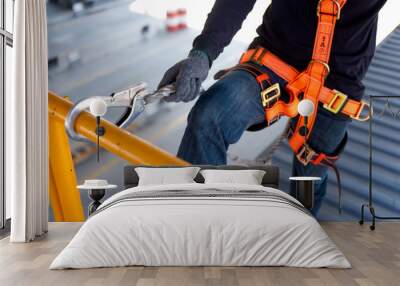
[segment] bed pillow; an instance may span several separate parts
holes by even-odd
[[[223,170],[207,169],[200,172],[204,179],[206,184],[211,183],[231,183],[238,184],[257,185],[262,185],[262,180],[266,172],[261,170]]]
[[[192,167],[170,168],[154,168],[138,167],[134,169],[137,173],[139,178],[138,186],[159,185],[172,184],[176,184],[195,183],[194,179],[198,173],[200,169],[199,167]]]

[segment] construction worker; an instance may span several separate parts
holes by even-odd
[[[178,152],[179,157],[193,164],[226,164],[227,150],[230,144],[236,143],[248,127],[264,125],[266,117],[260,95],[261,87],[254,75],[242,68],[229,72],[202,94],[192,109],[188,117],[188,124]],[[378,13],[386,0],[348,0],[342,11],[335,11],[341,19],[337,21],[329,62],[330,72],[325,82],[326,87],[340,91],[347,95],[349,99],[360,101],[363,96],[364,88],[362,81],[375,51]],[[216,0],[213,8],[207,19],[203,31],[193,42],[193,47],[187,58],[176,64],[167,71],[160,83],[160,87],[175,82],[176,92],[165,100],[176,102],[187,102],[196,98],[199,94],[202,82],[207,78],[209,70],[213,62],[230,42],[255,4],[256,0]],[[317,11],[320,0],[273,0],[263,16],[263,22],[257,29],[258,36],[251,44],[249,49],[260,47],[264,48],[301,72],[306,69],[312,56],[318,22]],[[340,113],[333,113],[318,104],[316,120],[307,143],[314,150],[328,154],[335,154],[344,142],[347,125],[351,122],[350,118]],[[316,184],[313,214],[317,214],[326,191],[327,181],[327,166],[310,164],[304,165],[294,155],[292,176],[317,176],[323,179]],[[285,81],[268,67],[253,62],[252,65],[269,76],[270,82],[279,84],[283,94]],[[294,117],[291,121],[294,126],[298,118]],[[339,1],[331,1],[339,6]]]

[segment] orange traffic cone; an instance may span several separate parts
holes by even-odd
[[[166,30],[169,32],[175,32],[179,30],[180,29],[179,24],[179,15],[178,10],[168,10],[166,16]]]
[[[187,15],[187,10],[184,8],[180,8],[182,9],[178,9],[178,12],[177,10],[179,17],[179,28],[182,29],[186,29],[187,27],[186,17]]]
[[[180,9],[172,10],[168,10],[166,16],[166,30],[169,32],[175,32],[187,28],[186,15],[187,17],[187,10],[184,8],[178,8]]]

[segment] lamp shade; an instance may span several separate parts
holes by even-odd
[[[107,107],[106,102],[102,99],[96,98],[92,100],[90,104],[90,111],[95,117],[104,116],[107,111]]]
[[[300,101],[298,105],[298,111],[301,116],[306,117],[310,115],[314,112],[314,105],[312,101],[308,99],[304,99]]]

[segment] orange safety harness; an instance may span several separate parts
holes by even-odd
[[[336,21],[340,18],[340,12],[346,1],[347,0],[320,0],[318,6],[317,12],[318,18],[318,25],[314,45],[312,59],[305,71],[300,72],[277,57],[270,52],[263,48],[258,48],[249,50],[243,54],[239,65],[234,69],[245,69],[255,74],[258,81],[263,88],[263,82],[269,77],[264,72],[258,73],[245,63],[253,62],[268,68],[288,83],[285,87],[287,93],[290,97],[289,102],[280,101],[280,88],[279,84],[275,84],[261,91],[262,103],[265,110],[266,120],[268,124],[275,122],[280,116],[284,115],[292,118],[298,115],[297,107],[301,98],[311,100],[316,107],[321,102],[324,108],[335,114],[341,113],[354,119],[364,121],[369,119],[369,111],[367,116],[361,117],[365,107],[370,108],[368,104],[362,101],[357,101],[349,99],[346,95],[336,90],[330,89],[324,86],[325,79],[331,70],[328,65]],[[309,116],[307,122],[304,122],[304,118],[300,117],[295,128],[289,135],[289,144],[299,160],[305,165],[309,163],[318,164],[327,159],[336,160],[338,156],[330,156],[324,153],[316,153],[307,143],[315,122],[318,108],[314,108],[314,112]],[[304,125],[307,131],[306,134],[300,131]]]
[[[356,120],[363,121],[368,120],[371,112],[368,104],[362,101],[357,101],[350,99],[344,94],[336,90],[330,89],[324,86],[325,80],[330,71],[329,61],[336,21],[340,19],[341,10],[347,0],[320,0],[317,7],[318,24],[314,44],[312,59],[305,71],[300,72],[267,50],[261,47],[249,50],[243,54],[239,65],[230,70],[244,69],[254,75],[261,87],[261,97],[268,126],[273,123],[283,115],[293,118],[299,115],[297,107],[300,101],[304,99],[310,99],[316,108],[321,102],[325,109],[335,114],[340,113]],[[344,147],[347,136],[342,143],[339,151],[334,155],[327,154],[313,150],[307,143],[316,120],[317,111],[315,107],[313,113],[306,119],[300,115],[294,129],[291,129],[288,135],[289,139],[289,144],[300,162],[305,165],[311,163],[317,165],[322,164],[332,167],[336,174],[339,185],[339,205],[341,195],[340,178],[339,173],[334,163],[338,158],[341,151]],[[280,83],[271,84],[268,75],[250,63],[264,66],[271,70],[278,76],[287,82],[285,89],[290,99],[285,101],[281,98]],[[369,114],[363,116],[366,106]],[[264,87],[266,82],[268,87]]]

